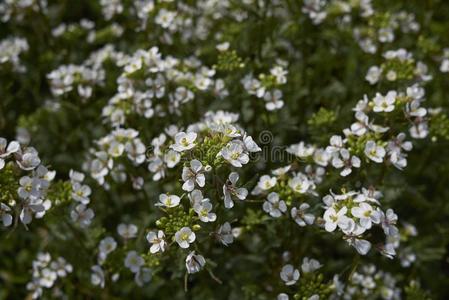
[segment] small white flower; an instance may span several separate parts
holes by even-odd
[[[280,90],[276,89],[274,91],[265,93],[264,97],[265,103],[266,101],[265,106],[268,111],[272,111],[280,109],[284,106],[284,102],[282,99],[282,93]]]
[[[232,243],[233,243],[234,237],[232,233],[232,229],[230,224],[229,222],[225,222],[224,224],[220,226],[219,230],[217,232],[217,237],[220,242],[224,245],[227,246]]]
[[[304,257],[303,260],[301,267],[302,272],[304,273],[308,273],[313,272],[318,269],[322,266],[319,262],[319,261],[315,259],[311,259],[307,257]]]
[[[195,147],[195,141],[198,135],[194,132],[190,132],[186,133],[184,132],[180,132],[175,135],[175,144],[170,145],[170,148],[178,152],[182,152],[188,150],[189,150]]]
[[[211,213],[212,208],[212,204],[210,203],[209,199],[205,198],[202,202],[196,203],[193,207],[194,211],[198,214],[199,219],[203,222],[214,222],[216,219],[216,215],[215,213]]]
[[[374,105],[373,110],[375,112],[390,112],[394,110],[395,108],[395,103],[397,94],[396,91],[390,91],[384,96],[383,96],[379,93],[378,92],[373,100]]]
[[[72,185],[72,197],[74,200],[79,202],[85,205],[89,204],[90,200],[89,197],[91,194],[91,189],[89,186],[80,184],[79,182],[74,182]]]
[[[313,224],[315,219],[315,218],[314,214],[306,213],[306,210],[310,208],[310,205],[306,203],[302,203],[299,208],[293,207],[291,210],[291,216],[298,225],[302,227]]]
[[[304,174],[300,173],[297,174],[297,175],[289,180],[288,184],[291,189],[296,192],[302,194],[306,193],[309,189],[311,185],[311,183],[309,179]]]
[[[231,172],[226,183],[223,185],[224,203],[226,208],[232,208],[234,205],[234,201],[233,203],[232,196],[234,196],[240,200],[245,200],[248,194],[248,190],[244,188],[237,188],[236,186],[237,180],[238,182],[239,177],[238,173],[234,172]]]
[[[370,229],[372,225],[372,223],[378,224],[380,223],[381,215],[378,211],[373,208],[370,204],[363,202],[361,203],[360,203],[358,207],[354,207],[351,209],[351,213],[354,217],[359,218],[360,225],[364,228],[366,229]]]
[[[164,252],[167,244],[164,238],[165,238],[165,234],[162,230],[158,230],[157,233],[153,231],[148,232],[146,236],[147,241],[151,244],[150,251],[151,253]]]
[[[128,239],[135,238],[137,234],[138,229],[136,225],[132,224],[123,224],[123,223],[118,225],[117,230],[118,234],[124,238],[124,239]]]
[[[6,205],[7,204],[1,203],[0,204],[0,216],[2,220],[3,225],[6,227],[10,226],[12,223],[13,218],[11,214],[10,215],[11,208]]]
[[[188,227],[184,227],[175,233],[175,240],[181,248],[189,248],[189,245],[195,241],[196,237],[195,233],[189,228]]]
[[[169,150],[164,156],[164,161],[167,165],[168,168],[172,168],[176,166],[180,161],[181,159],[181,155],[177,152],[173,150]]]
[[[361,160],[356,156],[351,156],[349,151],[346,149],[341,149],[339,152],[339,157],[338,154],[334,156],[332,160],[332,164],[335,168],[340,169],[338,168],[343,168],[343,169],[340,173],[340,175],[345,177],[352,173],[352,167],[359,168],[361,164]]]
[[[100,287],[104,288],[105,282],[105,278],[104,273],[102,269],[99,265],[96,265],[91,267],[92,274],[91,275],[91,283],[96,286],[100,286]]]
[[[107,255],[115,250],[117,246],[117,242],[113,238],[109,236],[110,237],[106,237],[100,241],[99,245],[99,249],[100,253],[105,258]]]
[[[258,188],[265,191],[269,190],[275,186],[277,182],[277,178],[276,177],[272,177],[268,175],[265,175],[261,176],[257,185]]]
[[[374,66],[370,67],[365,78],[368,82],[372,85],[376,84],[379,80],[382,72],[382,69],[377,66]]]
[[[182,173],[182,179],[184,182],[182,189],[189,192],[193,190],[195,186],[196,185],[200,187],[204,187],[205,183],[205,175],[202,173],[204,172],[202,163],[198,160],[195,159],[190,162],[190,168],[188,167],[184,167]]]
[[[136,251],[129,251],[127,254],[127,255],[124,262],[125,266],[126,267],[131,270],[132,273],[137,273],[144,264],[144,259],[139,255],[138,255]]]
[[[249,157],[247,153],[246,153],[242,144],[234,141],[232,141],[225,146],[221,150],[219,154],[232,165],[235,167],[242,167],[242,165],[247,164],[249,161]]]
[[[277,193],[273,192],[268,195],[267,199],[263,204],[263,210],[268,213],[273,217],[276,218],[281,217],[283,212],[284,214],[287,210],[287,207],[285,202],[284,201],[279,199],[279,195]]]
[[[180,197],[179,197],[175,195],[165,194],[161,194],[159,197],[159,203],[155,204],[158,206],[163,206],[168,208],[172,208],[178,206],[180,202]]]
[[[288,264],[284,266],[283,267],[280,273],[281,280],[282,279],[285,283],[288,286],[295,284],[298,280],[300,276],[300,274],[299,270],[294,268],[291,264]]]
[[[74,210],[72,210],[70,214],[73,221],[79,223],[81,227],[86,227],[90,225],[94,216],[95,216],[93,209],[87,208],[84,204],[80,204],[76,206]]]
[[[186,263],[185,261],[187,272],[190,274],[196,273],[200,271],[204,266],[206,263],[205,258],[201,255],[197,254],[196,256],[195,251],[191,251],[186,258]]]
[[[329,232],[333,232],[336,229],[337,225],[343,221],[347,211],[347,207],[343,206],[337,213],[333,207],[329,207],[325,212],[323,218],[325,222],[325,230]]]
[[[365,146],[364,152],[367,157],[373,161],[377,163],[382,163],[384,158],[386,154],[385,148],[376,144],[376,142],[372,140],[368,140]]]

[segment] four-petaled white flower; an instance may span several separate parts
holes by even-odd
[[[332,207],[328,208],[325,212],[323,218],[325,222],[325,230],[329,232],[332,232],[338,227],[336,226],[340,224],[345,220],[347,211],[347,207],[343,206],[338,212]]]
[[[375,112],[389,112],[393,111],[395,107],[395,103],[397,94],[396,91],[390,91],[384,96],[383,96],[379,93],[378,92],[373,100],[374,105],[373,110]]]
[[[364,152],[367,157],[373,161],[377,163],[382,163],[384,158],[386,154],[385,148],[381,146],[378,145],[375,141],[371,140],[368,140],[365,146]]]
[[[156,206],[163,206],[168,208],[172,208],[178,206],[180,202],[180,197],[176,195],[165,194],[161,194],[159,197],[159,202],[161,203],[157,203]]]
[[[229,222],[225,222],[218,230],[217,233],[217,238],[223,245],[227,246],[232,243],[233,243],[234,237],[233,235],[231,226]]]
[[[156,231],[158,232],[152,231],[148,232],[146,236],[147,241],[152,245],[150,248],[150,252],[154,254],[155,253],[160,252],[164,252],[167,244],[164,238],[165,238],[165,233],[161,230]]]
[[[280,273],[281,280],[282,279],[285,283],[288,286],[295,284],[298,280],[300,276],[300,274],[299,270],[294,268],[291,264],[288,264],[284,266],[283,267]]]
[[[95,215],[93,210],[91,208],[87,208],[84,204],[80,204],[75,207],[75,209],[71,211],[70,215],[73,221],[79,223],[81,227],[86,227],[90,225]]]
[[[144,259],[135,251],[129,251],[127,254],[127,255],[124,262],[125,266],[126,267],[131,270],[132,273],[137,273],[144,264]]]
[[[205,259],[202,255],[196,254],[195,255],[195,251],[191,251],[186,258],[186,263],[185,261],[187,272],[190,274],[196,273],[200,271],[204,266],[206,263]]]
[[[193,132],[184,133],[186,132],[184,132],[180,132],[175,135],[175,144],[170,145],[170,148],[178,152],[182,152],[188,150],[189,150],[195,147],[195,141],[197,137],[197,133]]]
[[[248,190],[244,188],[238,188],[237,189],[236,184],[239,179],[239,175],[235,172],[231,172],[226,183],[223,186],[224,199],[224,203],[226,208],[232,208],[234,205],[234,201],[233,203],[232,196],[234,196],[240,200],[245,200],[248,194]]]
[[[211,213],[212,208],[212,204],[210,203],[209,199],[205,198],[201,202],[197,203],[193,206],[194,211],[198,214],[199,219],[203,222],[214,222],[216,219],[216,215],[215,213]]]
[[[313,224],[315,219],[315,218],[314,214],[306,213],[306,210],[310,208],[310,205],[306,203],[302,203],[299,208],[293,207],[291,210],[291,216],[298,225],[302,227]]]
[[[296,192],[302,194],[306,193],[311,185],[311,181],[307,178],[307,176],[301,173],[298,173],[296,176],[291,179],[290,179],[288,184],[291,189]]]
[[[372,225],[372,223],[379,224],[381,219],[381,215],[379,211],[375,210],[370,204],[362,202],[363,203],[360,203],[358,207],[354,207],[351,209],[351,213],[354,217],[359,218],[360,226],[361,226],[366,229],[370,229]]]
[[[220,152],[221,156],[232,165],[235,167],[242,167],[242,165],[247,164],[249,161],[249,157],[244,148],[241,142],[231,141],[233,142],[228,143]]]
[[[190,167],[184,167],[182,173],[182,179],[184,182],[182,189],[189,192],[194,190],[195,186],[196,185],[200,187],[204,187],[205,185],[205,175],[202,173],[204,172],[202,163],[198,160],[195,159],[190,162]]]
[[[268,213],[273,217],[276,218],[280,217],[284,213],[287,211],[287,207],[285,202],[282,199],[281,201],[278,194],[274,192],[273,192],[268,195],[267,199],[263,204],[263,210]]]
[[[195,233],[188,227],[184,227],[175,233],[175,240],[181,248],[189,248],[190,244],[194,242],[196,238],[196,237]]]
[[[137,234],[138,229],[136,225],[132,224],[125,224],[121,223],[123,224],[119,224],[117,228],[117,231],[121,237],[122,236],[124,239],[128,239],[135,238]]]

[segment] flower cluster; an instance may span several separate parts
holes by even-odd
[[[268,111],[272,111],[281,109],[284,105],[283,94],[279,87],[287,83],[287,76],[288,72],[285,68],[285,62],[279,62],[279,64],[275,66],[270,69],[270,74],[259,74],[257,78],[254,78],[252,74],[245,76],[241,81],[247,93],[265,101],[265,107]]]
[[[42,218],[51,206],[51,201],[46,198],[47,191],[56,173],[55,171],[50,171],[42,164],[37,151],[32,147],[23,147],[16,141],[8,142],[5,138],[0,138],[0,173],[3,191],[2,194],[0,212],[4,226],[10,226],[13,221],[13,212],[18,210],[19,214],[15,219],[20,221],[26,226],[31,223],[33,216],[37,218]]]
[[[19,56],[24,52],[28,51],[29,47],[27,40],[23,38],[14,37],[10,37],[0,41],[0,67],[5,65],[10,64],[15,71],[21,72],[25,72],[26,68],[21,64]]]
[[[53,259],[49,253],[44,253],[40,252],[35,259],[32,264],[32,280],[27,284],[27,288],[31,293],[32,299],[36,299],[41,297],[43,293],[43,289],[58,289],[55,284],[58,278],[63,278],[73,271],[73,266],[69,263],[62,257],[58,257],[57,259]],[[57,290],[55,294],[57,293],[63,295],[63,291]]]

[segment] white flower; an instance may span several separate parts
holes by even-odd
[[[32,199],[34,200],[29,200],[25,201],[22,205],[23,206],[20,214],[20,218],[21,222],[25,225],[31,223],[33,217],[33,213],[37,213],[45,211],[45,208],[41,199],[35,199],[37,200]]]
[[[198,214],[199,219],[203,222],[214,222],[216,219],[216,215],[217,214],[209,212],[212,210],[212,205],[209,200],[209,199],[205,198],[202,202],[196,203],[193,207],[194,211]]]
[[[11,141],[8,146],[8,144],[6,139],[0,137],[0,170],[4,167],[5,163],[5,159],[10,155],[19,151],[20,149],[20,144],[16,141]]]
[[[232,196],[234,196],[240,200],[245,200],[248,194],[248,190],[244,188],[238,188],[237,189],[236,184],[239,179],[239,175],[235,172],[231,172],[226,183],[223,185],[224,203],[226,208],[231,208],[235,205],[232,199]]]
[[[372,223],[379,224],[380,222],[381,214],[370,205],[370,204],[362,202],[363,203],[360,203],[358,207],[354,207],[351,209],[351,213],[354,217],[359,218],[360,224],[363,228],[367,229],[371,229]]]
[[[306,193],[311,185],[311,183],[307,176],[301,173],[298,173],[297,175],[289,180],[288,184],[291,189],[296,192],[302,194]]]
[[[84,204],[80,204],[75,207],[75,209],[71,211],[70,215],[73,221],[79,223],[81,227],[86,227],[90,225],[94,216],[95,216],[93,209],[87,208]]]
[[[175,233],[175,240],[181,248],[188,248],[190,244],[194,242],[196,238],[196,236],[194,232],[189,228],[188,227],[184,227]]]
[[[105,282],[105,278],[104,273],[102,269],[99,265],[96,265],[91,267],[92,274],[91,275],[91,283],[96,286],[100,286],[100,287],[104,288]]]
[[[127,255],[124,262],[125,266],[126,267],[131,270],[132,273],[137,273],[144,264],[144,259],[139,255],[138,255],[136,251],[129,251],[127,254]]]
[[[285,283],[288,286],[292,285],[296,283],[300,276],[300,274],[299,270],[294,268],[291,264],[288,264],[284,266],[283,267],[280,273],[281,280],[282,279]]]
[[[272,177],[268,175],[265,175],[261,176],[257,185],[257,187],[261,189],[262,190],[266,191],[272,188],[276,185],[277,181],[277,179],[276,177]]]
[[[205,183],[205,176],[203,173],[203,167],[202,163],[198,160],[195,159],[190,162],[190,168],[188,167],[184,167],[182,173],[182,179],[184,182],[182,189],[189,192],[193,190],[196,184],[200,187],[204,187]]]
[[[308,273],[313,272],[318,269],[322,266],[317,259],[309,259],[308,257],[304,257],[303,260],[301,267],[302,272],[304,273]]]
[[[276,299],[279,300],[289,300],[289,296],[288,295],[284,293],[280,293],[280,295],[279,293]]]
[[[150,252],[154,254],[155,253],[159,252],[164,252],[167,244],[165,240],[164,241],[165,236],[164,232],[162,230],[158,230],[157,233],[153,231],[148,232],[146,236],[147,241],[152,245],[150,248]]]
[[[324,167],[327,166],[329,161],[331,157],[329,153],[326,151],[322,149],[318,149],[314,152],[313,157],[313,159],[315,163],[319,165]]]
[[[387,96],[383,96],[379,93],[375,93],[377,94],[373,100],[374,105],[373,110],[375,112],[390,112],[394,110],[395,106],[394,106],[396,99],[397,94],[396,91],[390,91],[385,95]]]
[[[357,238],[358,237],[351,237],[347,240],[348,242],[348,243],[356,249],[358,253],[362,255],[366,255],[369,251],[371,247],[371,243],[369,241]]]
[[[36,168],[40,163],[41,162],[37,152],[34,148],[30,147],[24,151],[24,152],[19,159],[19,160],[16,161],[20,168],[26,171],[32,170]]]
[[[220,226],[219,230],[217,232],[217,237],[220,242],[224,245],[227,246],[232,243],[233,243],[234,237],[232,233],[232,229],[230,224],[229,222],[225,222],[224,224]]]
[[[187,272],[190,274],[196,273],[200,271],[204,266],[206,263],[205,258],[201,255],[197,254],[196,256],[195,251],[191,251],[186,258],[186,263],[185,261]]]
[[[118,234],[124,238],[124,239],[128,239],[135,238],[137,234],[138,229],[136,225],[132,224],[123,224],[123,223],[118,225],[117,230]]]
[[[332,160],[332,164],[335,168],[340,169],[338,168],[343,168],[343,169],[340,173],[340,175],[345,177],[352,173],[352,167],[359,168],[361,164],[361,160],[356,156],[351,156],[349,151],[346,149],[341,149],[339,153],[340,155],[339,157],[338,154],[334,156]]]
[[[306,212],[307,209],[310,208],[310,205],[306,203],[302,203],[299,208],[293,207],[291,210],[291,216],[298,225],[302,227],[313,224],[315,219],[315,217],[313,214],[307,213]]]
[[[398,228],[395,226],[397,222],[398,218],[398,217],[394,212],[392,209],[387,209],[386,213],[381,212],[381,215],[380,222],[384,231],[384,233],[388,236],[397,236],[399,232],[398,233]]]
[[[282,99],[282,93],[280,90],[276,89],[272,91],[274,92],[269,92],[265,93],[264,98],[266,102],[265,106],[268,111],[272,111],[280,109],[284,106],[284,102]]]
[[[39,284],[44,287],[48,288],[52,287],[57,278],[57,273],[54,271],[48,268],[45,268],[41,270],[41,272],[39,280]]]
[[[386,153],[384,147],[377,145],[375,141],[371,140],[368,140],[365,146],[364,152],[367,157],[373,161],[377,163],[382,163]]]
[[[195,147],[195,141],[198,135],[194,132],[190,132],[186,133],[184,132],[180,132],[175,135],[175,144],[170,145],[170,148],[178,152],[182,152],[188,150],[189,150]]]
[[[337,213],[333,207],[329,207],[325,212],[323,218],[325,222],[325,230],[329,232],[333,232],[336,229],[337,225],[341,224],[345,219],[345,216],[347,211],[347,207],[343,206]]]
[[[180,201],[180,197],[179,197],[175,195],[165,194],[161,194],[159,197],[159,203],[155,204],[158,206],[163,206],[169,208],[175,207],[179,205]]]
[[[9,213],[11,210],[12,209],[5,204],[4,203],[0,203],[0,216],[2,220],[3,225],[6,227],[10,226],[12,223],[12,219],[13,221],[12,215]]]
[[[372,85],[376,84],[379,80],[382,72],[382,69],[377,66],[374,66],[370,67],[365,78],[368,82]]]
[[[80,184],[79,182],[74,182],[72,185],[72,198],[76,201],[80,202],[85,205],[89,204],[90,200],[89,197],[91,194],[91,189],[89,186]]]
[[[273,192],[268,195],[267,199],[263,204],[263,210],[268,213],[273,217],[276,218],[280,217],[281,215],[287,211],[287,207],[285,202],[284,201],[279,199],[279,195],[277,193]]]
[[[103,256],[103,258],[106,258],[107,255],[115,250],[117,246],[117,242],[113,238],[109,236],[110,237],[106,237],[100,241],[99,246],[100,256]]]
[[[247,153],[246,153],[242,144],[234,141],[232,141],[225,146],[221,150],[219,154],[226,160],[230,163],[235,167],[242,167],[243,164],[247,164],[249,161],[249,157]]]
[[[164,156],[164,162],[166,163],[168,168],[172,168],[174,167],[180,162],[181,156],[178,152],[171,150],[169,150]]]
[[[255,142],[251,136],[246,135],[246,133],[245,133],[243,138],[244,146],[245,144],[245,149],[249,152],[259,152],[263,150],[255,143]]]
[[[311,145],[307,145],[303,142],[299,142],[301,143],[290,145],[286,150],[287,152],[292,154],[296,156],[301,158],[305,158],[310,156],[313,155],[314,151],[315,151],[315,147]]]

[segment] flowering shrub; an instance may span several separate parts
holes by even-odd
[[[449,299],[448,159],[449,123],[446,95],[449,69],[449,3],[441,0],[350,0],[245,0],[241,1],[103,0],[95,1],[45,0],[4,0],[0,5],[0,256],[0,299],[122,299],[307,299]]]

